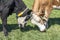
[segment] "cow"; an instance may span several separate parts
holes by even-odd
[[[45,30],[46,32],[46,28],[48,25],[47,24],[50,13],[51,15],[52,5],[52,1],[50,0],[34,0],[34,3],[32,7],[32,16],[31,21],[32,23],[37,25],[39,27],[40,31],[44,32]]]
[[[46,29],[48,26],[48,20],[50,15],[53,8],[55,8],[59,9],[60,7],[60,0],[34,0],[34,2],[32,8],[32,14],[31,12],[32,15],[31,22],[39,27],[40,31],[42,32],[46,31]]]
[[[18,24],[20,25],[20,23],[21,23],[21,25],[24,25],[22,24],[23,22],[21,23],[21,20],[22,20],[26,22],[25,20],[26,20],[26,17],[25,16],[26,16],[29,9],[27,7],[22,0],[0,0],[0,16],[2,21],[2,27],[3,27],[3,31],[5,36],[7,36],[8,35],[8,28],[7,28],[7,18],[11,14],[15,12],[19,23]],[[21,12],[23,12],[22,14],[23,16],[20,15]],[[19,18],[23,17],[23,19],[21,19],[21,20]],[[24,12],[23,12],[24,11]],[[24,14],[24,15],[23,15]],[[20,21],[19,21],[20,20]]]

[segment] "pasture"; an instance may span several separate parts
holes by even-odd
[[[2,24],[1,26],[2,23],[0,18],[0,40],[60,40],[60,10],[53,10],[51,13],[49,20],[48,24],[49,22],[49,27],[46,32],[40,32],[37,26],[33,25],[30,21],[29,19],[27,26],[26,24],[26,29],[22,30],[25,32],[22,32],[19,28],[17,24],[16,14],[13,14],[8,17],[8,26],[9,34],[6,38],[4,35],[2,31],[2,26],[1,28]],[[33,0],[23,0],[28,7],[29,8],[31,9],[32,3],[33,5]]]

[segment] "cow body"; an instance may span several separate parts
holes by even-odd
[[[0,0],[0,16],[2,20],[2,24],[4,33],[6,36],[8,34],[7,29],[7,17],[11,14],[14,9],[15,5],[14,7],[14,1],[12,0]],[[12,6],[12,7],[11,8],[11,6]]]

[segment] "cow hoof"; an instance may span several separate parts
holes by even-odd
[[[3,35],[8,36],[8,32],[7,31],[3,33],[5,34]]]

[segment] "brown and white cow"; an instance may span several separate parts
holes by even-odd
[[[40,31],[45,31],[47,26],[49,25],[47,25],[48,19],[49,17],[53,8],[59,8],[60,4],[60,0],[34,0],[33,6],[32,9],[32,17],[31,21],[32,23],[37,25],[39,27]]]

